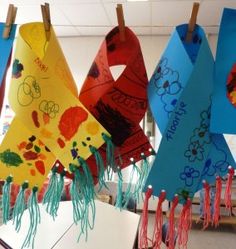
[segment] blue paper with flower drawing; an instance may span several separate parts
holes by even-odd
[[[209,132],[211,98],[213,82],[213,77],[214,61],[207,41],[203,30],[198,25],[193,34],[193,42],[187,44],[183,42],[187,29],[187,25],[179,25],[176,29],[172,36],[166,49],[150,81],[148,88],[148,94],[150,106],[156,121],[160,130],[163,135],[157,155],[147,181],[146,185],[153,185],[154,195],[158,196],[162,189],[166,190],[167,194],[167,199],[172,200],[174,195],[179,193],[180,199],[185,200],[187,196],[192,197],[197,190],[201,187],[201,182],[203,178],[210,182],[215,180],[215,174],[218,173],[226,174],[229,163],[234,164],[233,158],[222,135],[214,135]]]
[[[217,133],[221,133],[236,134],[236,127],[235,123],[236,117],[236,109],[235,105],[236,93],[236,84],[235,77],[227,86],[227,80],[232,68],[236,63],[236,52],[235,48],[236,42],[236,30],[235,26],[236,20],[236,10],[232,9],[224,9],[220,26],[217,48],[215,68],[215,75],[214,90],[212,100],[212,105],[211,128],[210,126],[211,131]],[[227,96],[228,93],[232,98],[232,103]]]

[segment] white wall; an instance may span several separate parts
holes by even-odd
[[[70,38],[59,38],[59,40],[65,55],[68,63],[74,76],[75,80],[78,84],[79,90],[95,57],[100,45],[103,40],[103,37],[79,37],[75,38],[74,37]],[[160,57],[162,52],[166,45],[169,37],[167,36],[157,36],[153,37],[149,36],[142,36],[138,38],[140,38],[140,42],[147,70],[148,76],[150,77]]]
[[[73,74],[74,78],[78,85],[79,90],[83,82],[99,48],[100,45],[104,38],[102,37],[72,37],[70,38],[59,38],[59,40],[69,65]],[[166,46],[170,36],[139,36],[141,46],[148,75],[149,79],[150,78],[155,68],[162,53]],[[215,54],[216,44],[217,40],[217,36],[213,35],[209,35],[209,42],[212,49],[213,54]]]

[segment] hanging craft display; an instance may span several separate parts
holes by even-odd
[[[74,221],[81,224],[81,233],[87,233],[88,226],[92,227],[88,220],[89,208],[95,215],[93,180],[90,169],[85,160],[92,154],[97,155],[97,150],[102,144],[110,142],[110,135],[77,98],[77,89],[52,27],[50,33],[50,38],[46,39],[45,31],[43,23],[31,23],[20,26],[14,57],[9,99],[16,116],[0,148],[1,169],[0,178],[6,180],[3,191],[4,224],[9,219],[11,182],[21,185],[14,207],[13,218],[16,222],[16,229],[20,228],[20,221],[25,208],[26,189],[31,189],[31,193],[27,203],[31,221],[31,225],[22,247],[33,244],[37,226],[40,220],[39,210],[37,204],[37,196],[45,181],[51,168],[53,168],[47,191],[44,196],[43,201],[47,210],[52,216],[56,217],[60,199],[63,192],[65,171],[62,171],[58,179],[57,172],[57,167],[53,167],[56,157],[73,175],[73,180],[70,191],[75,214]],[[78,192],[78,185],[81,190]],[[14,136],[17,131],[21,131]]]
[[[112,135],[112,141],[115,146],[115,158],[116,164],[123,168],[131,164],[130,157],[136,162],[142,159],[142,152],[146,156],[151,155],[150,150],[151,146],[139,124],[144,117],[147,107],[147,91],[146,91],[148,80],[142,54],[139,42],[136,36],[128,27],[124,27],[125,40],[121,42],[119,28],[116,27],[108,33],[105,39],[102,43],[82,87],[79,98],[86,107],[107,130]],[[125,68],[116,81],[113,77],[110,68],[111,66],[125,65]],[[99,151],[105,159],[105,150],[102,146]],[[92,157],[88,162],[93,165]]]
[[[77,92],[75,84],[53,30],[51,30],[49,42],[46,40],[44,28],[42,23],[31,23],[20,26],[20,28],[13,65],[13,74],[10,91],[11,93],[9,97],[11,105],[16,114],[16,117],[20,119],[31,132],[44,142],[61,163],[69,170],[69,164],[77,161],[77,155],[87,159],[91,154],[89,145],[99,148],[104,142],[102,135],[104,133],[109,135],[106,131],[86,109],[77,98]],[[18,71],[14,69],[23,64],[23,69],[20,73],[20,77]]]
[[[3,36],[0,36],[0,55],[1,53],[0,60],[0,111],[1,113],[3,101],[4,97],[5,87],[5,83],[7,70],[10,63],[11,55],[12,48],[15,35],[16,25],[12,25],[12,26],[9,38],[7,39],[1,37]],[[3,31],[5,27],[5,23],[0,23],[0,34],[3,34]]]
[[[210,128],[212,132],[217,133],[221,133],[236,134],[236,127],[232,121],[236,115],[236,99],[235,95],[236,89],[235,77],[236,53],[233,53],[236,40],[236,33],[234,24],[236,19],[236,10],[232,9],[225,8],[223,12],[218,39],[216,57],[215,67],[214,82],[214,89],[212,99],[211,122]]]
[[[146,183],[154,186],[154,194],[158,196],[162,189],[166,189],[167,199],[172,200],[176,192],[184,201],[188,197],[192,197],[197,190],[202,187],[201,180],[213,176],[214,180],[209,180],[211,184],[215,179],[216,174],[223,175],[227,174],[229,165],[234,165],[234,161],[227,145],[222,135],[211,134],[209,130],[210,118],[210,110],[211,104],[210,97],[213,87],[213,69],[214,63],[212,55],[203,31],[198,25],[193,35],[193,43],[184,43],[183,38],[187,30],[187,25],[182,25],[177,27],[171,38],[166,50],[163,55],[150,81],[148,92],[151,109],[163,136],[153,168]],[[174,182],[170,179],[176,179]],[[167,155],[171,152],[171,156]]]
[[[178,229],[179,245],[185,245],[187,237],[183,235],[185,227],[191,228],[185,217],[189,217],[189,210],[192,197],[199,189],[204,187],[202,181],[206,181],[208,184],[216,182],[216,175],[222,176],[227,174],[229,165],[236,167],[235,163],[223,135],[210,133],[209,128],[210,124],[211,96],[213,89],[213,77],[214,61],[206,38],[204,32],[201,27],[196,26],[193,36],[193,40],[189,43],[185,41],[185,35],[187,32],[187,25],[179,25],[172,35],[165,51],[150,81],[148,88],[148,96],[151,109],[162,134],[162,138],[158,152],[146,183],[146,187],[151,185],[153,189],[153,195],[158,196],[165,190],[167,200],[172,201],[178,196],[177,202],[184,204]]]

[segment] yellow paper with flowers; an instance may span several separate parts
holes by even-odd
[[[13,65],[13,71],[9,97],[11,105],[16,115],[27,128],[47,146],[57,159],[59,159],[64,166],[68,167],[70,163],[77,162],[77,156],[87,159],[91,154],[89,145],[99,148],[104,142],[102,137],[102,133],[109,134],[102,126],[87,110],[78,99],[77,94],[77,89],[66,61],[52,27],[49,41],[46,40],[43,23],[31,23],[20,26],[19,32]]]

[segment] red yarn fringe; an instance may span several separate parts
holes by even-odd
[[[225,192],[224,199],[226,208],[230,211],[230,215],[231,214],[232,206],[232,202],[231,198],[232,194],[232,183],[234,175],[234,169],[230,166],[229,168],[228,179],[227,179]]]
[[[214,205],[214,212],[213,216],[212,223],[215,227],[219,226],[220,210],[221,199],[222,185],[222,181],[220,177],[218,175],[216,178],[216,191]]]
[[[162,241],[162,233],[163,219],[162,208],[162,204],[164,201],[166,196],[166,192],[164,191],[162,191],[159,197],[156,213],[155,217],[155,221],[153,237],[152,242],[153,245],[153,249],[160,249],[160,248]]]
[[[175,219],[174,215],[175,213],[175,209],[178,204],[178,196],[176,195],[173,200],[172,203],[172,205],[170,211],[169,220],[169,224],[167,233],[166,237],[165,244],[168,245],[168,249],[174,249],[175,247]]]
[[[210,204],[211,206],[210,193],[210,185],[204,181],[203,183],[204,191],[205,189],[204,202],[204,209],[203,207],[204,216],[203,229],[206,229],[211,221],[211,211]]]
[[[147,234],[148,222],[148,203],[153,191],[149,186],[145,194],[145,197],[143,209],[141,220],[141,226],[139,236],[139,248],[142,249],[148,249],[148,238]]]
[[[183,248],[187,248],[188,237],[188,233],[191,228],[192,222],[192,203],[190,199],[187,199],[186,203],[185,203],[181,212],[179,220],[177,233],[178,241],[178,246]]]

